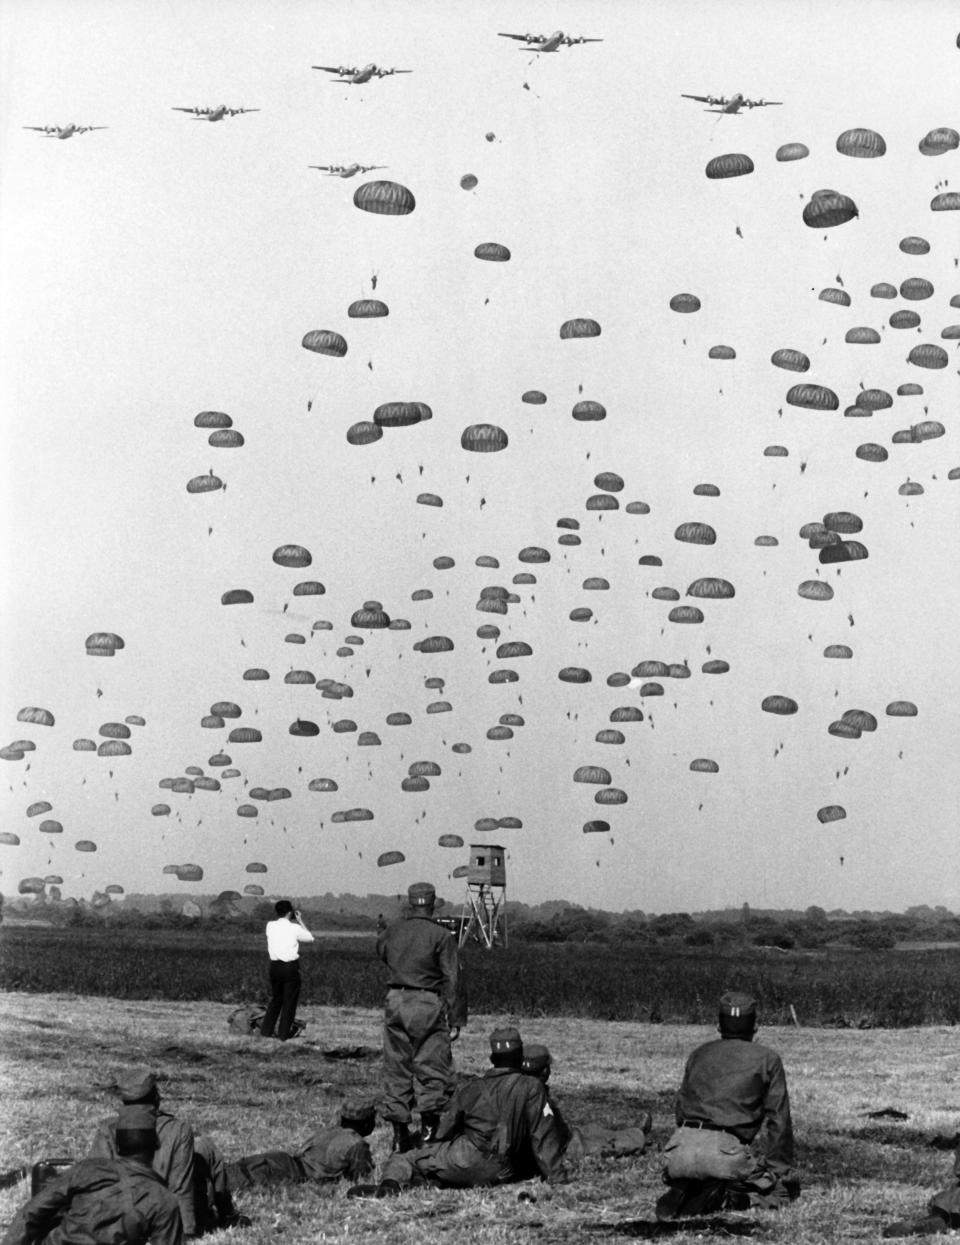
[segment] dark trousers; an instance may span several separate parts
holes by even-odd
[[[272,1036],[276,1025],[276,1035],[279,1040],[287,1040],[291,1034],[300,992],[301,979],[298,961],[289,962],[270,960],[269,977],[271,989],[271,999],[260,1026],[260,1034],[265,1037]]]

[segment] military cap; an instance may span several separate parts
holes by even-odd
[[[527,1074],[538,1075],[551,1067],[552,1063],[550,1052],[546,1046],[539,1044],[524,1045],[524,1055],[522,1069]]]
[[[418,882],[411,885],[408,889],[408,901],[411,906],[428,906],[435,903],[436,894],[435,887],[427,882]]]
[[[753,1034],[756,1027],[757,1015],[757,1005],[755,999],[746,993],[734,991],[726,993],[721,997],[719,1005],[719,1025],[721,1032],[734,1036]]]
[[[145,1068],[141,1067],[132,1069],[119,1078],[116,1087],[121,1099],[125,1103],[137,1102],[147,1097],[155,1090],[157,1083],[155,1074]]]
[[[518,1030],[512,1027],[495,1029],[490,1035],[490,1044],[492,1053],[497,1054],[523,1050],[522,1038]]]
[[[739,1019],[755,1018],[757,1013],[757,1003],[753,997],[743,992],[733,991],[724,994],[721,998],[719,1004],[719,1017]]]
[[[376,1106],[373,1101],[359,1098],[347,1098],[343,1103],[340,1109],[340,1119],[358,1122],[365,1122],[375,1117],[376,1113]]]

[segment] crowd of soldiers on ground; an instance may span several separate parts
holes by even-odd
[[[234,1194],[257,1187],[348,1180],[347,1198],[392,1198],[414,1188],[478,1188],[539,1179],[551,1186],[569,1183],[583,1157],[622,1158],[645,1153],[654,1119],[645,1111],[628,1127],[610,1128],[595,1120],[573,1125],[565,1119],[549,1085],[553,1061],[546,1045],[526,1042],[514,1026],[497,1027],[490,1035],[490,1069],[457,1084],[451,1048],[466,1020],[466,1000],[456,939],[434,920],[435,888],[423,881],[408,888],[406,909],[378,933],[377,951],[389,971],[383,1035],[383,1084],[379,1103],[356,1096],[343,1101],[337,1122],[316,1131],[294,1152],[271,1150],[227,1160],[213,1140],[162,1108],[156,1073],[140,1066],[124,1073],[115,1082],[121,1109],[98,1126],[87,1157],[58,1173],[59,1161],[36,1162],[32,1170],[32,1196],[5,1233],[2,1245],[178,1244],[222,1228],[253,1226],[234,1203]],[[794,1162],[794,1133],[785,1071],[779,1054],[757,1041],[758,1005],[750,994],[728,990],[718,1001],[718,1037],[697,1047],[688,1057],[675,1105],[675,1128],[661,1150],[664,1191],[655,1205],[656,1221],[667,1224],[720,1211],[781,1210],[801,1195]],[[931,1199],[924,1217],[888,1224],[884,1237],[932,1235],[960,1228],[960,1150],[950,1184]],[[290,973],[277,973],[271,956],[272,1012],[279,1026],[260,1036],[286,1040],[297,1035]],[[369,1141],[379,1112],[392,1131],[391,1150],[377,1177]],[[299,925],[299,915],[288,900],[280,900],[274,925]],[[296,933],[283,930],[288,952],[312,937],[301,925]],[[284,945],[268,927],[270,953]],[[414,1110],[420,1127],[412,1132]]]

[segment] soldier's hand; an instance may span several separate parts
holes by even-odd
[[[454,1026],[449,1029],[449,1039],[451,1043],[455,1042],[459,1038],[461,1030],[459,1026]]]

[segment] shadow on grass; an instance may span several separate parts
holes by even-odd
[[[611,1236],[627,1237],[638,1240],[661,1239],[686,1232],[707,1233],[721,1237],[753,1237],[762,1225],[755,1220],[733,1220],[718,1216],[684,1219],[666,1223],[655,1220],[634,1219],[610,1223],[583,1223],[578,1226],[580,1232],[598,1237]]]

